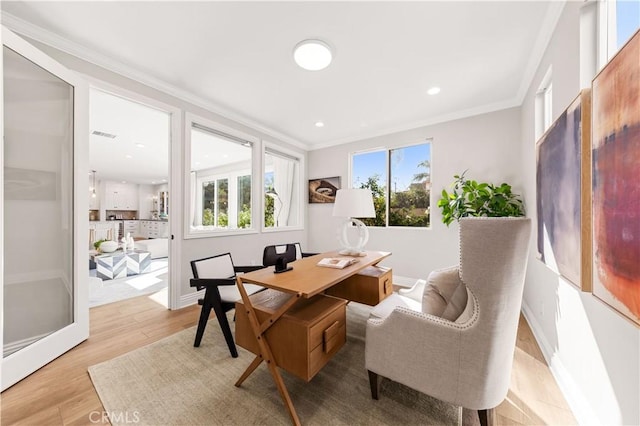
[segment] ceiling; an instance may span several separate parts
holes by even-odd
[[[398,131],[440,121],[520,105],[564,2],[545,1],[389,2],[145,2],[24,2],[2,1],[3,23],[15,30],[184,99],[308,150]],[[299,41],[319,37],[334,49],[334,61],[323,71],[304,71],[293,62],[292,49]],[[442,93],[431,97],[426,91],[436,85]],[[320,129],[313,124],[319,120],[326,124]]]

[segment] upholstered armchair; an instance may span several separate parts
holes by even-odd
[[[367,323],[365,361],[369,376],[373,398],[378,399],[378,376],[382,376],[439,399],[469,409],[478,410],[481,424],[486,424],[489,412],[501,403],[508,393],[527,262],[531,223],[528,218],[462,218],[459,223],[460,261],[458,266],[432,272],[428,278],[407,291],[390,296],[374,309]]]

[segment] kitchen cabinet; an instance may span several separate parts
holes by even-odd
[[[140,223],[140,235],[146,238],[168,238],[169,232],[169,226],[168,222],[164,221],[151,221],[141,220]]]
[[[138,210],[138,190],[137,185],[129,184],[124,184],[116,182],[105,182],[105,189],[104,199],[105,203],[105,210]]]
[[[124,223],[124,234],[126,237],[127,233],[131,234],[131,236],[137,236],[140,234],[139,229],[139,221],[133,220],[125,220]]]

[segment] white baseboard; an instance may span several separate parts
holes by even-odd
[[[180,309],[197,303],[199,299],[204,297],[204,290],[203,290],[192,293],[190,293],[186,295],[181,295],[179,300],[179,304],[177,308],[178,309]]]
[[[530,307],[523,300],[522,309],[523,315],[527,321],[540,348],[553,376],[575,417],[579,425],[602,424],[591,407],[588,401],[559,358],[555,353],[545,336]]]

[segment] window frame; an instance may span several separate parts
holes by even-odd
[[[617,4],[618,0],[605,0],[603,1],[597,1],[598,9],[597,8],[598,22],[598,40],[597,45],[598,71],[602,69],[620,49],[622,46],[618,47],[617,32]]]
[[[261,158],[260,191],[260,228],[263,233],[267,233],[298,230],[304,230],[306,213],[305,205],[306,201],[306,188],[304,184],[306,175],[306,154],[288,149],[267,140],[262,140]],[[267,227],[265,221],[265,212],[266,208],[264,200],[266,195],[265,188],[266,181],[265,176],[267,171],[265,157],[266,154],[271,154],[269,151],[288,157],[292,157],[298,160],[298,174],[297,172],[298,187],[296,191],[298,200],[298,225],[279,226]]]
[[[553,67],[550,65],[541,81],[535,96],[535,141],[539,140],[550,127],[553,123],[553,82],[552,78],[553,74]]]
[[[430,158],[430,181],[432,184],[433,168],[433,149],[434,137],[425,137],[418,141],[404,144],[397,144],[382,146],[355,151],[349,153],[349,164],[348,187],[354,189],[353,162],[354,156],[364,154],[383,151],[385,154],[385,165],[386,179],[385,184],[386,188],[385,193],[385,226],[380,226],[368,225],[368,229],[390,229],[413,230],[427,231],[433,228],[432,216],[430,208],[429,222],[429,226],[425,227],[407,226],[397,226],[389,224],[390,214],[391,186],[391,151],[425,144],[429,144]],[[433,190],[430,190],[429,197],[429,207],[433,206]]]
[[[184,229],[184,239],[206,238],[224,236],[251,234],[259,233],[259,229],[256,225],[261,210],[255,195],[263,192],[257,185],[263,179],[255,179],[261,168],[260,164],[261,158],[257,155],[261,150],[261,139],[217,122],[186,111],[184,136],[185,146],[184,150],[185,154],[183,161],[184,169],[184,197],[187,208],[183,219]],[[229,177],[229,196],[231,196],[231,181],[241,175],[247,175],[246,171],[250,169],[251,181],[251,226],[247,228],[223,228],[196,230],[191,227],[190,219],[191,215],[191,208],[202,209],[202,202],[195,201],[192,207],[191,202],[191,136],[194,124],[237,138],[247,141],[251,144],[251,159],[249,169],[243,169],[244,172],[236,174],[220,174],[212,173],[209,178],[216,176],[221,177]],[[196,178],[196,197],[201,188],[200,179]]]

